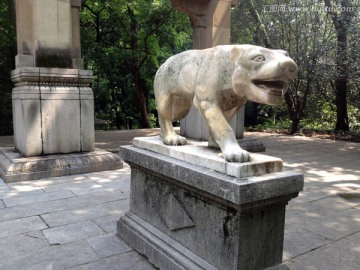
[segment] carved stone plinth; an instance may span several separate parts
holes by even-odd
[[[218,152],[195,146],[193,151],[179,146],[165,147],[158,151],[155,143],[148,139],[139,139],[149,150],[133,146],[120,147],[120,152],[123,159],[131,165],[131,186],[130,209],[118,222],[117,234],[140,253],[145,255],[153,264],[161,269],[220,269],[224,270],[245,269],[249,270],[273,267],[272,269],[287,269],[282,264],[285,211],[285,207],[288,201],[297,196],[303,187],[303,175],[295,172],[281,172],[281,160],[274,158],[251,154],[252,163],[225,164],[225,173],[219,172],[220,168],[214,169],[207,168],[203,165],[218,159]],[[226,165],[237,167],[238,177],[227,175]],[[260,160],[267,160],[262,166]]]
[[[123,167],[122,161],[118,155],[102,150],[96,149],[92,152],[88,153],[76,153],[64,155],[49,155],[26,158],[18,152],[12,147],[5,148],[0,148],[0,177],[6,182],[12,182],[32,180],[53,177],[68,175],[94,172],[99,171],[119,169]]]
[[[92,78],[92,72],[88,70],[52,68],[23,67],[17,69],[12,72],[12,79],[15,83],[15,87],[12,92],[14,127],[14,140],[15,148],[25,156],[31,156],[91,151],[94,151],[94,116],[93,95],[90,85]]]

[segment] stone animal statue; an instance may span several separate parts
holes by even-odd
[[[190,50],[170,57],[158,70],[155,77],[154,88],[160,125],[164,143],[168,145],[182,145],[186,144],[186,138],[178,135],[174,131],[172,123],[185,117],[190,110],[192,103],[194,104],[208,124],[210,132],[209,137],[209,146],[220,148],[226,161],[235,162],[244,162],[250,160],[249,153],[241,148],[229,123],[239,108],[245,104],[247,100],[272,105],[280,105],[283,100],[282,96],[287,90],[290,81],[296,77],[298,68],[295,62],[291,59],[286,51],[280,50],[274,50],[252,45],[221,45],[212,48],[201,50]]]

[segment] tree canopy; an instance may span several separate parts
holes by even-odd
[[[308,0],[296,1],[251,0],[241,2],[239,6],[233,10],[232,43],[253,43],[261,46],[285,49],[299,66],[299,77],[292,84],[285,96],[287,108],[271,109],[263,105],[260,118],[269,116],[269,110],[281,117],[287,110],[291,121],[291,132],[295,133],[301,125],[306,125],[308,121],[320,128],[334,128],[340,130],[359,129],[360,117],[359,103],[360,97],[360,83],[359,79],[360,69],[360,56],[358,52],[360,48],[360,5],[359,1],[343,0],[330,0],[318,1]]]
[[[299,76],[291,85],[285,97],[285,105],[277,108],[253,104],[255,113],[250,124],[254,125],[263,123],[274,122],[281,124],[293,133],[303,127],[344,130],[360,130],[360,53],[360,2],[356,0],[249,0],[240,2],[232,11],[231,43],[244,44],[248,43],[273,48],[286,49],[299,66]],[[158,126],[153,89],[153,78],[158,68],[170,55],[192,48],[192,32],[189,19],[172,8],[170,0],[83,0],[80,13],[81,17],[82,52],[85,68],[93,70],[94,74],[93,88],[95,100],[95,117],[105,121],[107,129],[145,128]],[[11,88],[14,88],[9,74],[14,67],[16,51],[16,44],[14,0],[0,1],[0,101],[0,135],[12,134]]]
[[[170,1],[162,0],[141,0],[135,1],[115,0],[99,1],[87,0],[82,3],[83,8],[81,14],[82,38],[83,55],[86,62],[86,67],[94,71],[95,77],[93,88],[95,96],[97,118],[108,118],[116,128],[133,127],[147,128],[155,126],[156,122],[155,114],[156,114],[153,91],[153,78],[159,65],[170,56],[191,47],[191,28],[188,18],[172,9]]]

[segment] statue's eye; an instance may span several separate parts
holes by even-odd
[[[252,59],[257,62],[261,62],[265,61],[265,57],[261,55],[259,55],[254,58]]]
[[[285,56],[289,57],[289,53],[287,52],[285,52]]]

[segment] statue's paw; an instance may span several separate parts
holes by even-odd
[[[250,155],[247,151],[240,148],[241,149],[237,149],[233,148],[235,149],[230,149],[223,153],[224,157],[225,160],[229,162],[246,162],[250,160]]]
[[[185,145],[186,143],[186,138],[175,134],[173,135],[169,135],[164,138],[164,143],[167,145]]]

